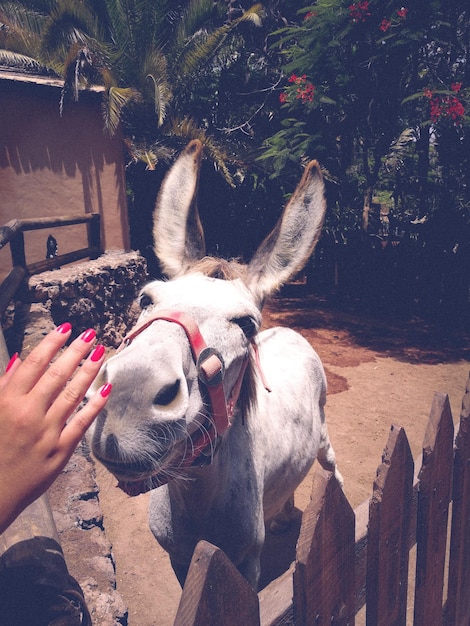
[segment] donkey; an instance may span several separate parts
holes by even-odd
[[[150,282],[140,293],[141,313],[137,323],[115,355],[104,364],[97,386],[106,380],[114,385],[110,400],[94,424],[91,437],[93,455],[117,477],[119,486],[131,496],[150,490],[149,525],[157,541],[168,552],[178,581],[183,586],[196,543],[203,538],[223,550],[256,591],[260,570],[260,554],[265,536],[265,519],[276,532],[284,528],[293,509],[293,493],[316,459],[342,483],[325,423],[326,380],[320,359],[305,339],[289,328],[272,328],[259,333],[262,308],[266,298],[303,267],[319,237],[325,213],[324,185],[318,164],[312,160],[273,231],[265,239],[248,265],[205,256],[204,237],[196,205],[202,145],[193,140],[177,159],[162,184],[154,214],[155,251],[168,280]]]

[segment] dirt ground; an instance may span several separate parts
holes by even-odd
[[[391,424],[404,426],[415,459],[419,456],[434,393],[441,390],[449,395],[454,421],[458,423],[462,398],[470,368],[470,336],[452,325],[429,324],[418,320],[404,321],[372,317],[353,311],[347,312],[313,298],[278,298],[265,313],[265,326],[286,325],[296,329],[308,339],[319,354],[324,364],[328,381],[327,419],[331,438],[345,482],[345,494],[354,508],[371,495],[373,482]],[[129,609],[129,626],[172,626],[181,592],[166,555],[153,538],[147,524],[148,493],[131,499],[115,487],[116,480],[101,467],[96,468],[106,532],[112,544],[116,564],[117,586]],[[282,572],[293,558],[297,528],[281,540],[286,550],[280,550],[279,543],[267,548],[263,567],[262,585]],[[311,486],[311,473],[296,491],[296,506],[302,511],[309,501]],[[282,555],[284,562],[275,559],[273,555]]]

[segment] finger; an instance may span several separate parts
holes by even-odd
[[[43,403],[45,410],[52,404],[59,395],[81,362],[89,352],[95,341],[96,334],[93,329],[88,329],[72,342],[68,348],[54,361],[44,373],[39,382],[34,392],[37,396],[39,401]]]
[[[91,384],[98,374],[105,357],[105,348],[101,345],[97,345],[93,350],[90,355],[73,377],[53,401],[47,413],[47,418],[57,423],[58,428],[62,429],[63,425],[79,404],[83,399]]]
[[[54,357],[65,344],[71,333],[71,325],[67,322],[57,327],[54,331],[50,332],[30,354],[25,358],[20,367],[16,368],[12,375],[11,380],[14,381],[15,391],[19,395],[27,393],[33,388],[44,373]]]
[[[0,377],[0,390],[3,390],[6,385],[11,378],[13,374],[19,366],[21,361],[17,352],[11,358],[5,369],[4,373]]]
[[[60,444],[67,454],[71,454],[99,413],[104,407],[111,392],[112,387],[111,383],[107,383],[98,390],[81,410],[77,412],[75,416],[69,421],[62,431],[60,439]]]

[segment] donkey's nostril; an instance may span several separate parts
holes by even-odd
[[[176,380],[174,383],[164,386],[156,395],[153,402],[155,405],[166,406],[170,404],[176,397],[180,387],[180,380]]]

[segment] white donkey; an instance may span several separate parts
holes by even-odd
[[[273,328],[259,333],[263,302],[306,263],[320,234],[325,212],[324,186],[317,162],[311,162],[273,232],[264,241],[247,266],[204,256],[204,239],[196,205],[202,145],[193,140],[181,154],[164,180],[155,209],[154,241],[156,253],[169,280],[150,282],[139,295],[142,312],[136,327],[126,339],[121,349],[104,365],[98,385],[105,379],[114,385],[107,407],[97,418],[92,435],[93,454],[119,479],[119,486],[132,496],[152,489],[149,514],[151,530],[162,547],[168,551],[178,580],[183,585],[196,543],[203,538],[221,548],[256,590],[260,572],[260,555],[265,535],[265,520],[271,521],[278,531],[287,521],[293,505],[293,493],[316,459],[341,480],[325,422],[326,381],[320,359],[305,339],[288,328]]]

